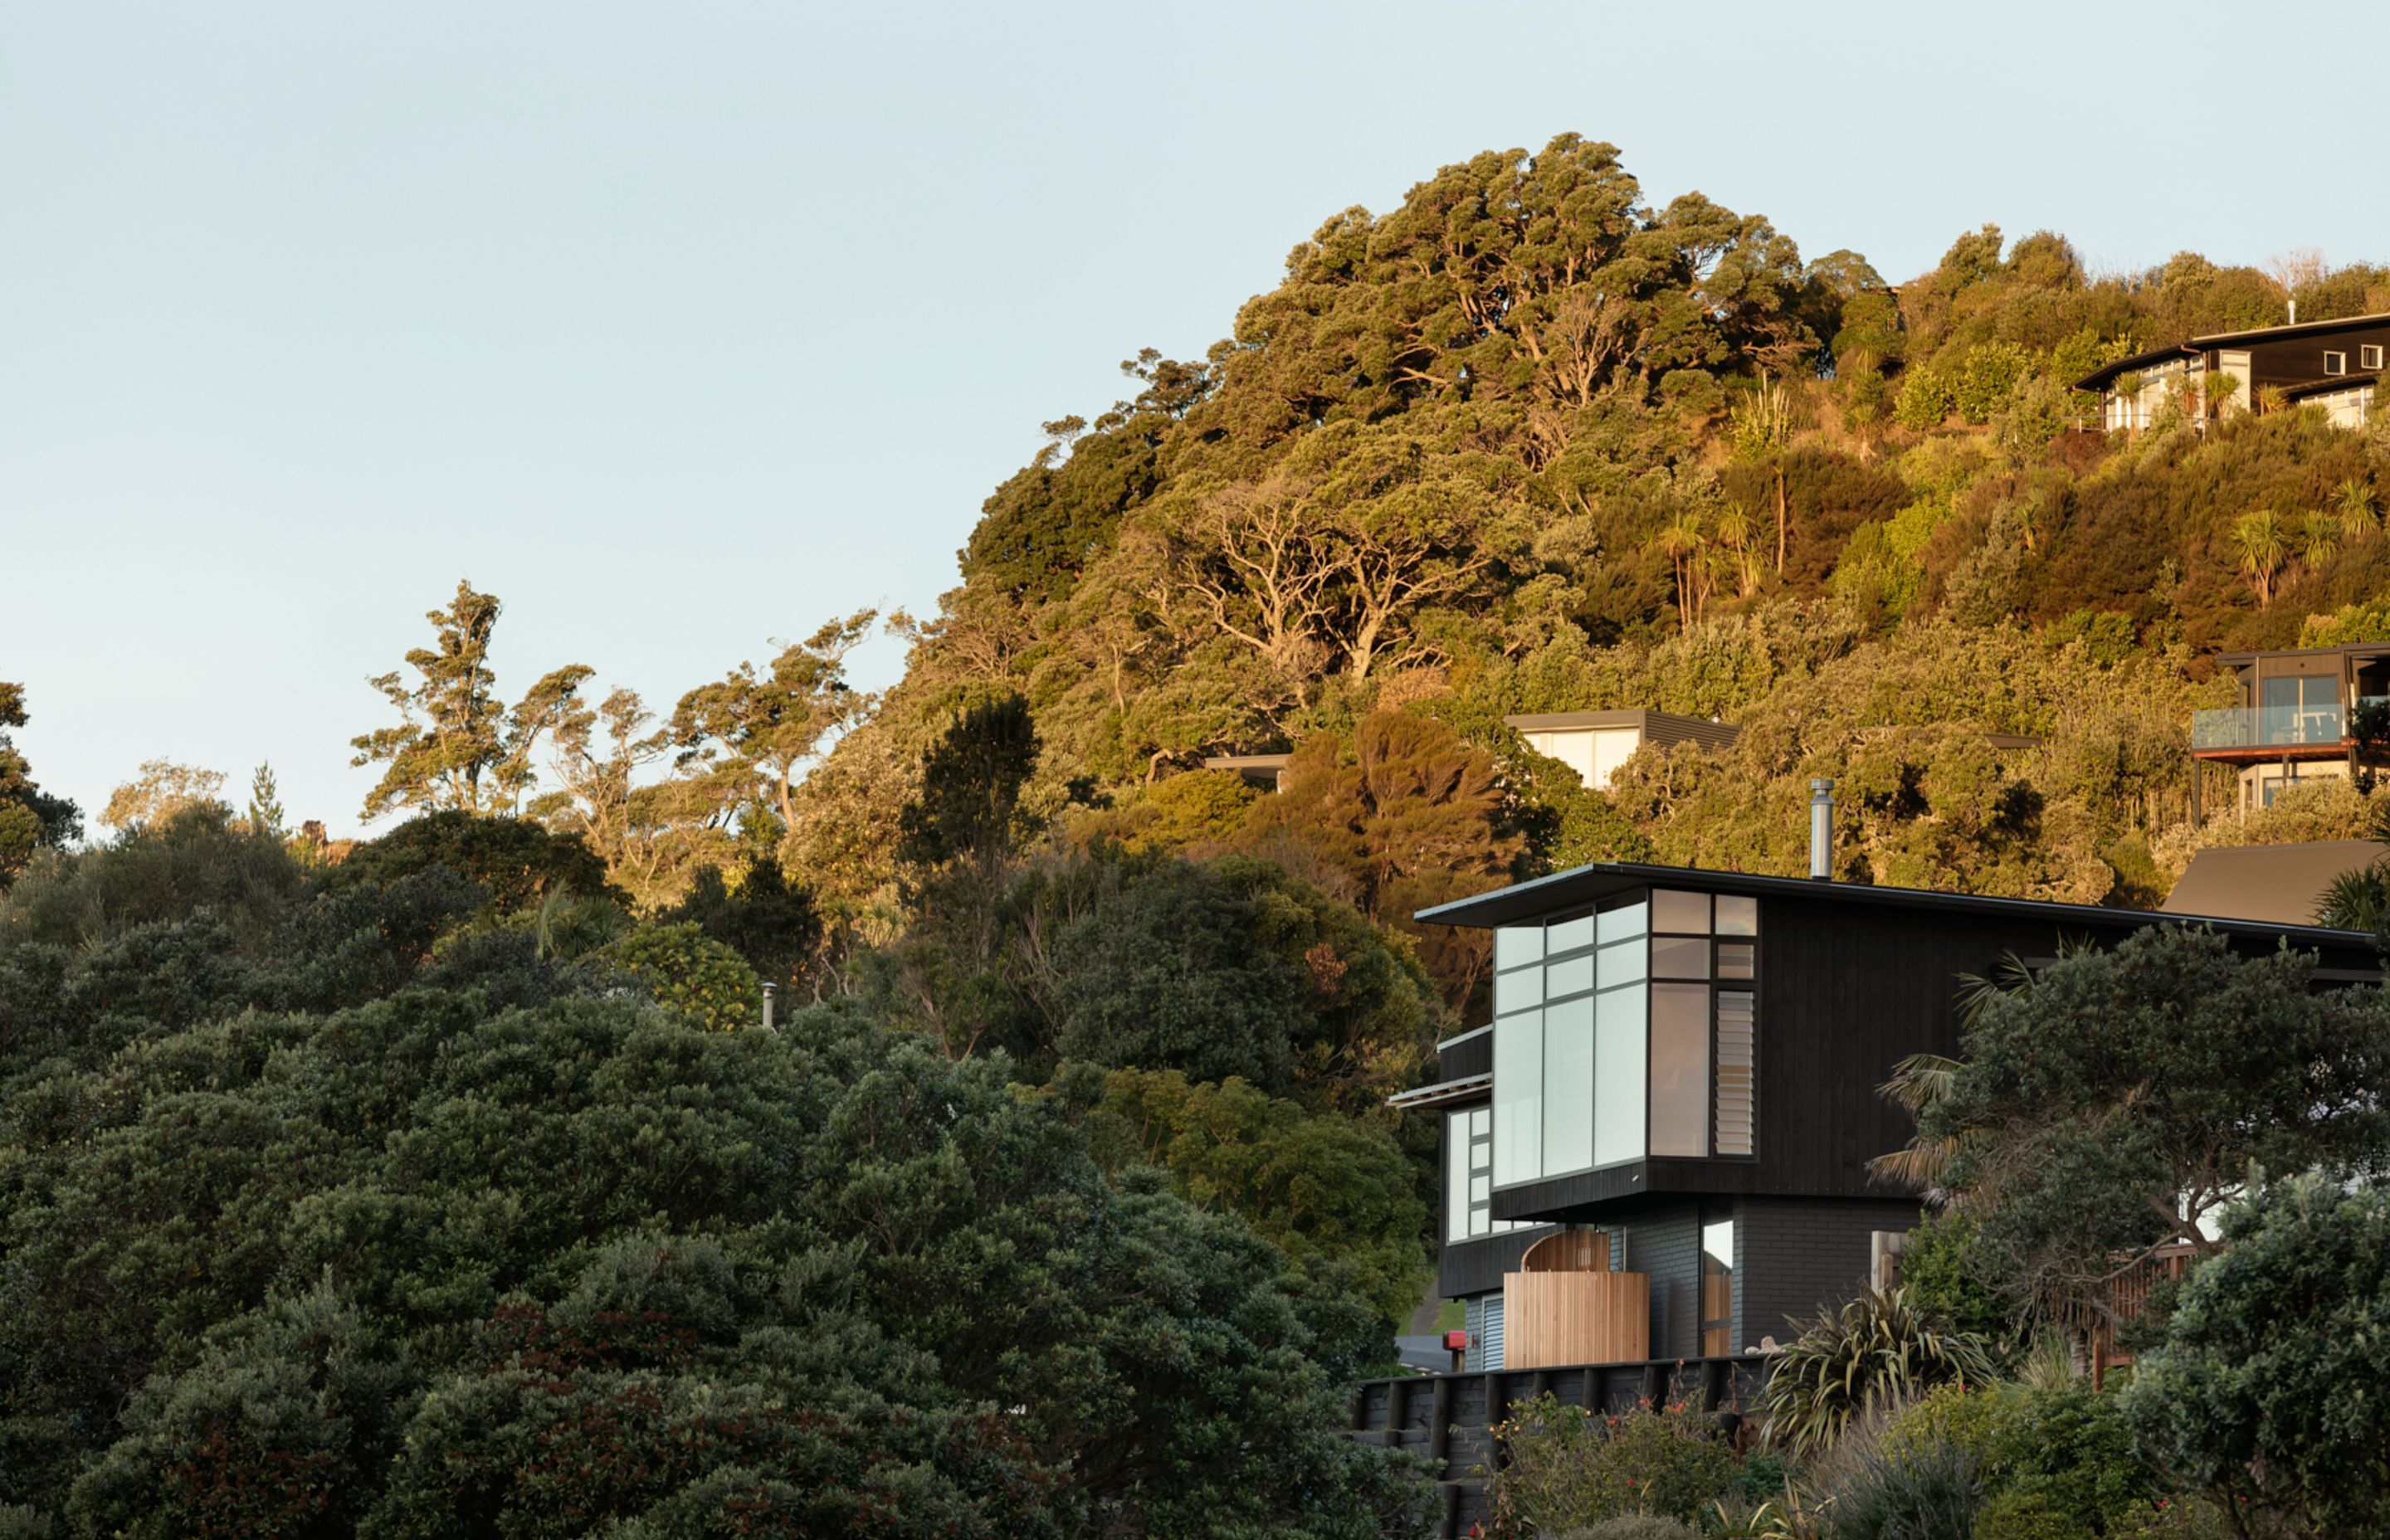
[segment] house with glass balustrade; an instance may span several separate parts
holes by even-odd
[[[2270,806],[2281,790],[2306,778],[2352,776],[2358,770],[2358,745],[2350,725],[2353,709],[2362,702],[2390,699],[2390,642],[2367,642],[2329,648],[2226,654],[2216,661],[2233,674],[2238,699],[2233,706],[2194,712],[2191,727],[2191,751],[2196,766],[2219,765],[2231,769],[2234,807],[2243,811]],[[2192,808],[2194,822],[2204,816],[2207,775],[2193,774]]]
[[[2075,943],[2106,944],[2175,915],[1620,863],[1598,863],[1420,912],[1420,922],[1491,930],[1496,970],[1490,1020],[1440,1044],[1438,1081],[1394,1099],[1442,1121],[1441,1294],[1466,1303],[1468,1370],[1743,1356],[1794,1335],[1792,1324],[1892,1276],[1899,1242],[1920,1217],[1918,1199],[1871,1180],[1867,1162],[1908,1140],[1911,1123],[1877,1091],[1908,1055],[1957,1053],[1965,981],[1993,975],[2008,956],[2042,967]],[[2324,979],[2377,978],[2371,937],[2301,925],[2211,921],[2253,954],[2290,943],[2320,952]]]

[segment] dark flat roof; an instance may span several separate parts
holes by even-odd
[[[2342,656],[2355,655],[2367,658],[2390,655],[2390,641],[2351,642],[2320,648],[2259,650],[2214,654],[2214,661],[2235,667],[2244,666],[2265,660],[2302,657]]]
[[[2075,381],[2074,389],[2100,390],[2118,375],[2189,354],[2233,345],[2285,340],[2311,336],[2326,336],[2337,330],[2390,327],[2390,312],[2364,315],[2194,337],[2113,362]]]
[[[2109,927],[2132,927],[2198,920],[2229,933],[2279,935],[2307,946],[2371,946],[2371,933],[2298,924],[2258,921],[2233,916],[2120,909],[2091,905],[1627,863],[1596,863],[1416,912],[1418,922],[1485,929],[1653,886],[1983,914]]]
[[[1719,727],[1728,725],[1706,719],[1641,708],[1519,714],[1503,717],[1504,724],[1517,729],[1546,730],[1625,726],[1640,727],[1650,721],[1691,725],[1702,727]]]

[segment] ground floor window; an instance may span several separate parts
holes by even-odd
[[[1705,1356],[1722,1356],[1733,1354],[1734,1321],[1735,1225],[1730,1215],[1704,1219],[1702,1227],[1700,1301],[1701,1315],[1701,1354]]]

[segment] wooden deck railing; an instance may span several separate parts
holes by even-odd
[[[2160,1283],[2180,1281],[2198,1260],[2198,1250],[2186,1242],[2157,1248],[2147,1261],[2109,1284],[2110,1320],[2100,1323],[2090,1333],[2089,1351],[2091,1375],[2095,1388],[2103,1386],[2107,1368],[2132,1362],[2133,1354],[2115,1346],[2116,1328],[2139,1318],[2147,1310],[2152,1291]]]

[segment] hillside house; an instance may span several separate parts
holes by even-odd
[[[2359,766],[2350,716],[2359,704],[2390,699],[2390,641],[2220,655],[2217,661],[2234,672],[2239,699],[2235,706],[2195,712],[2191,725],[2191,751],[2195,763],[2227,764],[2237,770],[2237,806],[2242,811],[2270,806],[2281,790],[2306,778],[2352,776]],[[2203,815],[2198,776],[2192,781],[2194,820]]]
[[[1715,721],[1649,710],[1632,709],[1513,715],[1504,719],[1532,749],[1571,766],[1589,789],[1606,789],[1619,766],[1647,744],[1664,747],[1687,741],[1713,751],[1733,743],[1740,729]]]
[[[2103,943],[2180,916],[1619,863],[1600,863],[1425,910],[1420,921],[1491,930],[1496,969],[1491,1020],[1439,1045],[1439,1081],[1394,1099],[1443,1119],[1442,1294],[1466,1303],[1468,1370],[1740,1356],[1794,1335],[1792,1324],[1877,1280],[1920,1212],[1917,1199],[1871,1182],[1866,1162],[1906,1143],[1911,1126],[1876,1090],[1907,1056],[1958,1051],[1962,976],[1991,976],[2008,955],[2039,966],[2082,940]],[[2378,978],[2371,936],[2301,926],[2218,919],[2216,926],[2254,955],[2290,943],[2320,952],[2324,978]]]
[[[2185,400],[2195,421],[2250,409],[2261,391],[2276,387],[2291,404],[2322,405],[2339,426],[2361,426],[2371,409],[2390,343],[2390,313],[2197,337],[2115,361],[2074,382],[2076,389],[2101,393],[2100,425],[2108,431],[2148,428],[2171,402]]]

